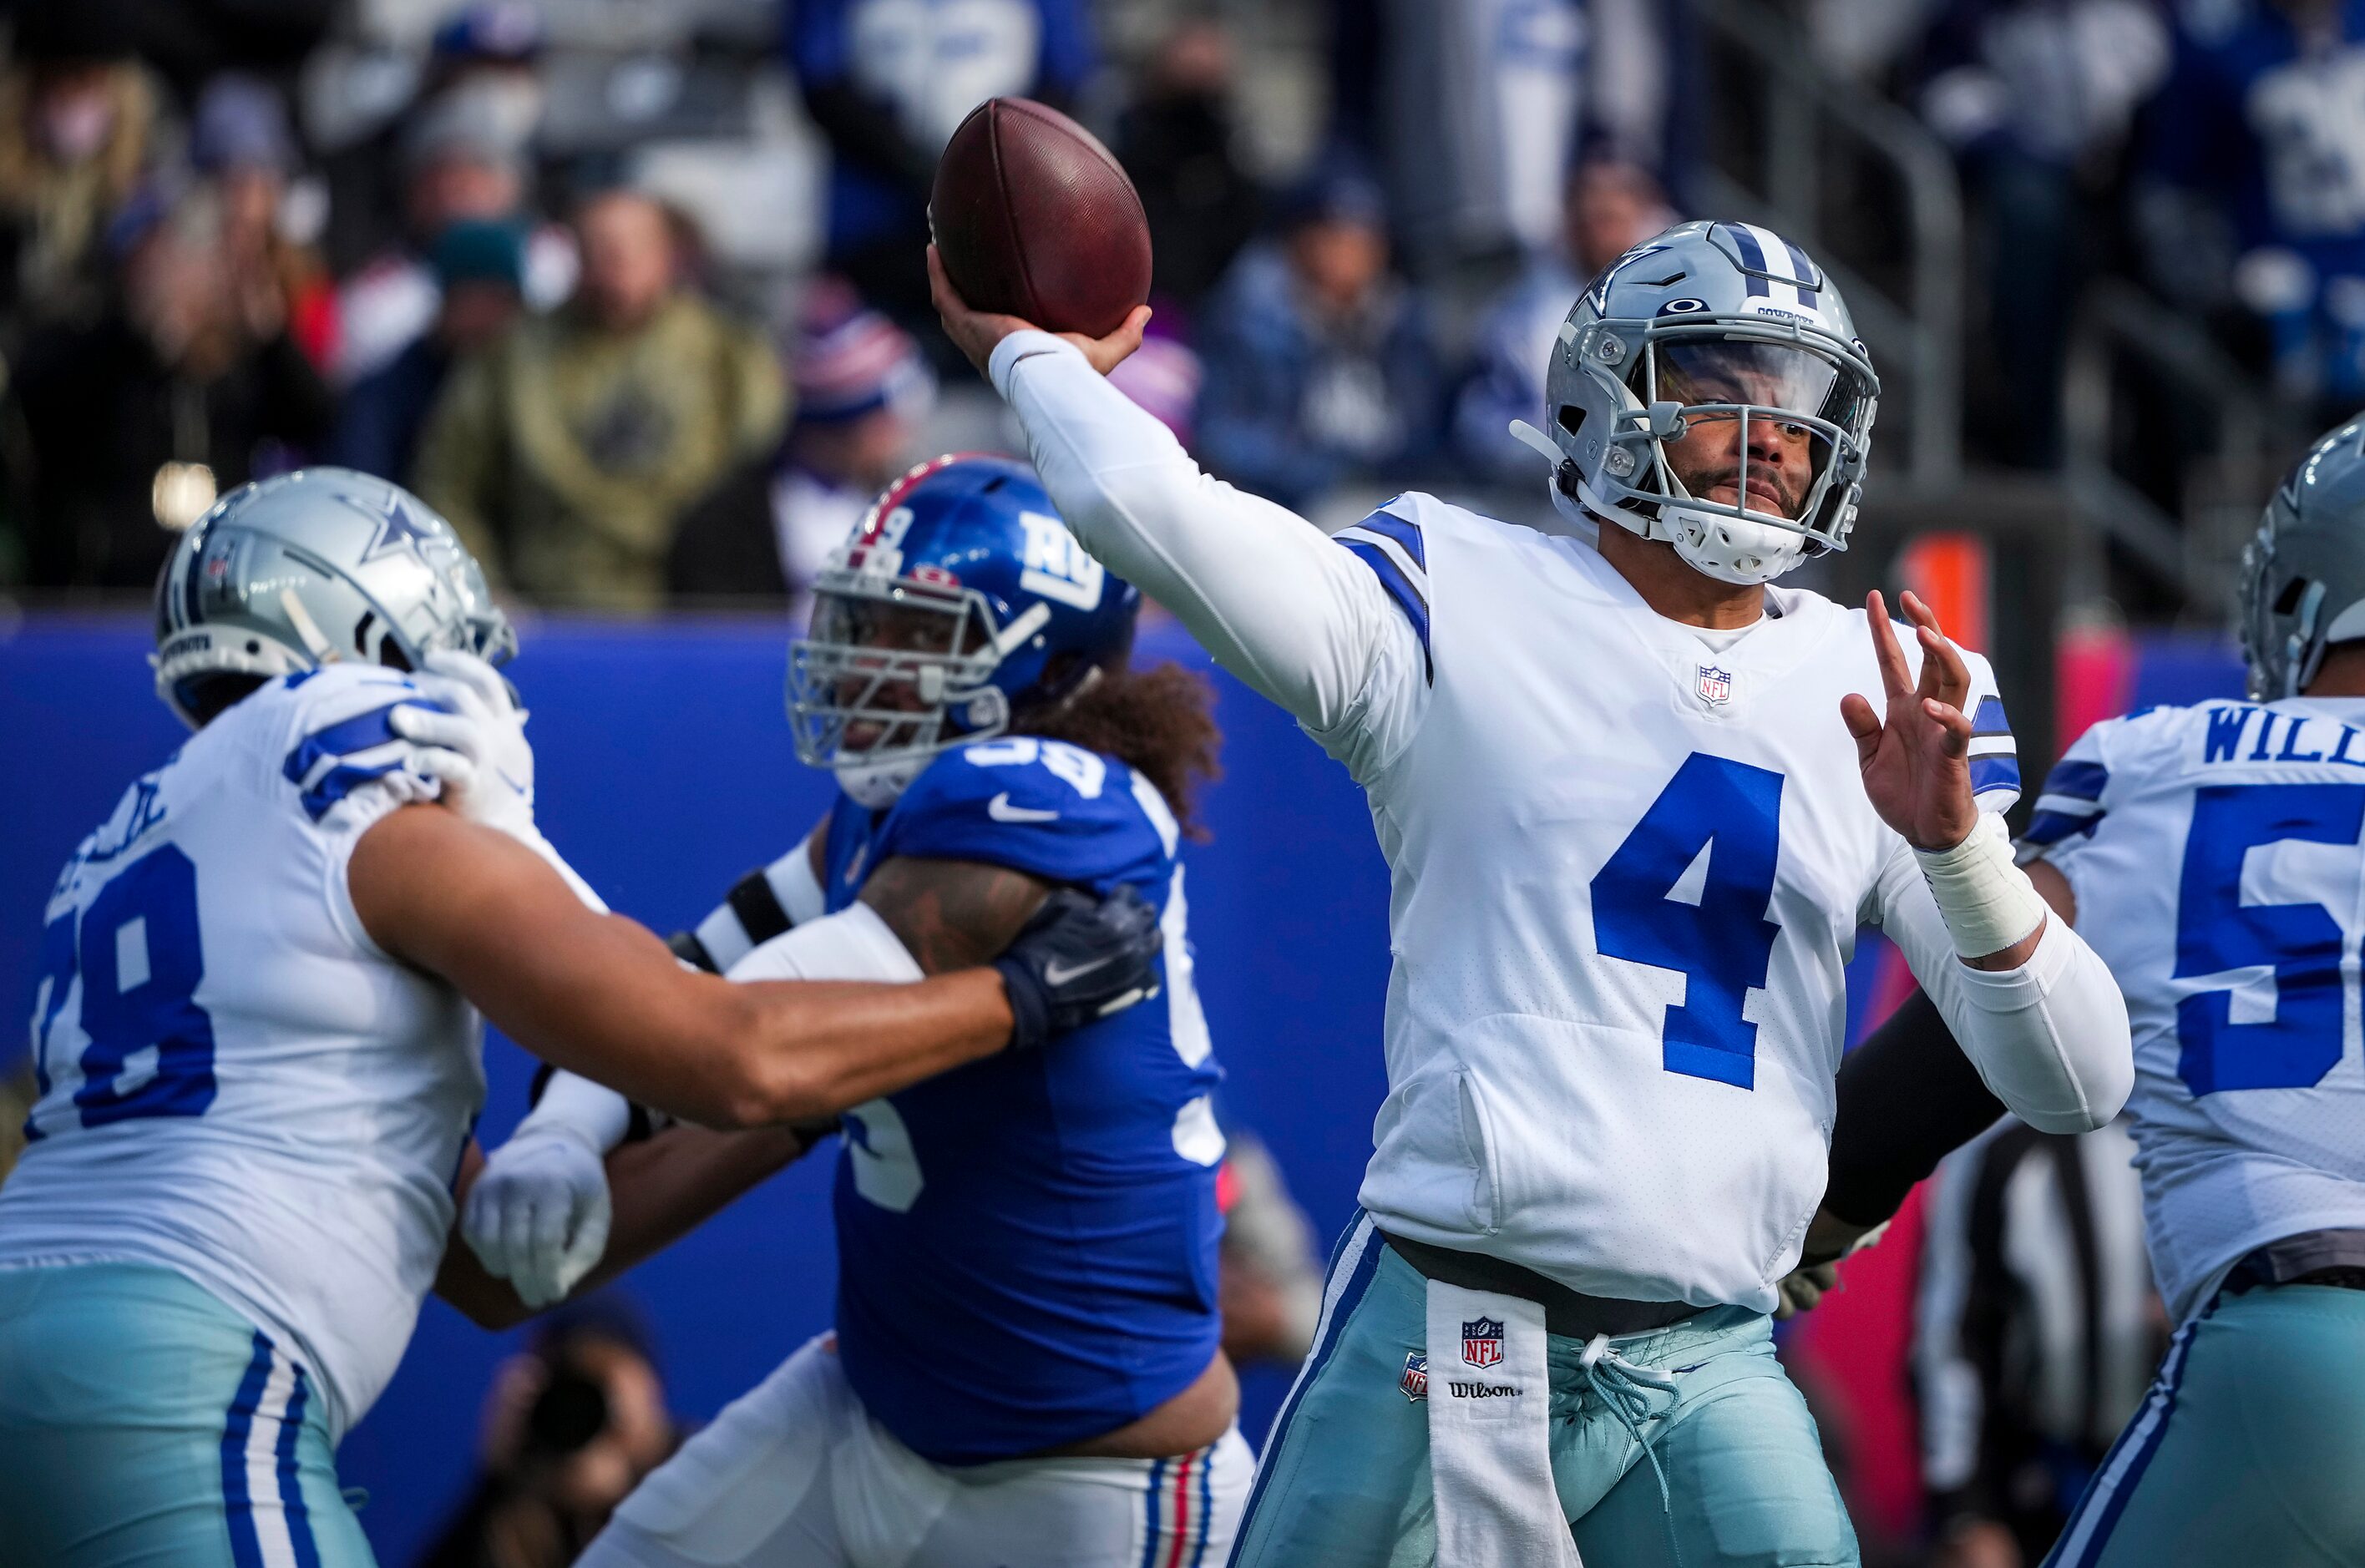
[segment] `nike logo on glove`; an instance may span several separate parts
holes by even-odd
[[[988,806],[988,815],[995,821],[1011,823],[1040,823],[1057,820],[1060,814],[1058,811],[1035,809],[1015,806],[1011,803],[1008,792],[1004,791],[992,798]],[[1059,984],[1060,980],[1053,980],[1050,983]]]
[[[1116,961],[1115,957],[1106,957],[1072,967],[1064,967],[1056,960],[1046,965],[1043,974],[1045,984],[1053,987],[1062,987],[1078,979]]]

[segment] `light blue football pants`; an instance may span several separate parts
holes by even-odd
[[[1631,1433],[1580,1367],[1584,1340],[1549,1338],[1551,1453],[1559,1502],[1587,1568],[1802,1568],[1858,1563],[1858,1547],[1803,1399],[1775,1357],[1767,1317],[1730,1306],[1708,1310],[1667,1328],[1613,1339],[1615,1353],[1631,1365],[1673,1375],[1674,1390],[1652,1394]],[[1426,1281],[1360,1215],[1334,1254],[1316,1346],[1273,1426],[1232,1561],[1254,1568],[1426,1568],[1435,1558],[1436,1539],[1427,1409],[1404,1391],[1407,1355],[1426,1351]]]
[[[214,1295],[170,1270],[131,1263],[0,1269],[0,1558],[15,1568],[374,1568],[375,1558],[337,1484],[324,1416],[305,1370]]]
[[[2050,1556],[2047,1568],[2180,1568],[2184,1564],[2235,1565],[2238,1568],[2365,1568],[2365,1291],[2287,1284],[2225,1296],[2176,1333],[2147,1398],[2099,1469]]]

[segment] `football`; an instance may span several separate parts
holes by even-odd
[[[1151,242],[1142,203],[1124,168],[1096,138],[1065,115],[1027,98],[996,97],[980,106],[958,127],[939,160],[930,202],[930,229],[947,276],[965,300],[977,309],[1020,317],[1046,330],[1101,337],[1114,330],[1148,297],[1151,278]]]

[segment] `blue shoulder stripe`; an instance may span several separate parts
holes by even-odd
[[[2091,836],[2103,816],[2102,812],[2080,815],[2051,811],[2039,810],[2033,813],[2023,837],[2023,843],[2042,847],[2050,846],[2072,836]]]
[[[1425,595],[1379,544],[1358,540],[1340,539],[1341,545],[1367,564],[1412,625],[1422,646],[1426,677],[1433,686],[1434,669],[1430,648],[1430,627],[1429,607]]]
[[[1990,695],[1980,700],[1973,717],[1974,738],[2001,734],[2010,735],[2011,730],[2003,703],[1999,696]]]
[[[2084,801],[2099,801],[2107,787],[2109,777],[2107,769],[2100,763],[2079,760],[2065,760],[2056,766],[2045,781],[2043,794],[2049,796],[2063,796]]]
[[[1989,756],[1974,756],[1969,759],[1970,782],[1975,795],[2001,790],[2020,790],[2021,778],[2016,757],[2001,753]]]
[[[1384,510],[1373,513],[1352,526],[1356,530],[1366,531],[1393,540],[1405,549],[1416,566],[1426,571],[1425,547],[1420,528],[1409,521]]]
[[[392,730],[389,717],[399,701],[332,723],[305,737],[286,756],[282,774],[299,788],[301,804],[316,823],[352,791],[404,766],[410,744]],[[415,695],[404,700],[444,711],[443,704]]]

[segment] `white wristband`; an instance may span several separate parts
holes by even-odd
[[[2016,866],[2008,835],[2001,817],[1983,812],[1975,829],[1958,845],[1944,851],[1914,851],[1926,881],[1961,958],[1977,959],[2002,952],[2036,931],[2046,919],[2047,907],[2028,876]]]
[[[604,1154],[622,1142],[631,1127],[631,1103],[617,1092],[569,1072],[560,1071],[553,1075],[541,1098],[513,1134],[511,1142],[532,1132],[561,1129],[588,1137],[596,1149]]]

